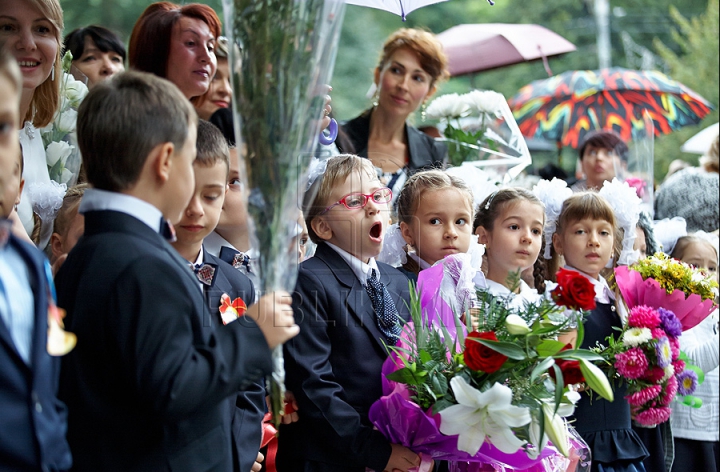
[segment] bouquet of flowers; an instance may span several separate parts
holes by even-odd
[[[297,234],[297,220],[306,183],[306,174],[318,139],[323,111],[325,90],[333,68],[345,3],[339,0],[222,0],[229,38],[235,46],[231,48],[234,120],[238,136],[238,148],[245,148],[241,167],[248,190],[248,213],[251,219],[251,246],[257,250],[261,293],[269,293],[276,290],[293,291],[296,282],[298,259],[296,246],[293,242]],[[279,425],[283,411],[284,387],[284,365],[281,345],[273,350],[274,372],[268,380],[274,422]]]
[[[444,125],[443,134],[447,142],[449,163],[456,167],[467,161],[479,167],[492,167],[500,173],[505,173],[508,180],[517,176],[531,161],[529,151],[503,95],[493,91],[475,90],[462,95],[454,94],[442,95],[431,102],[426,110],[427,117],[438,120]]]
[[[698,375],[694,369],[686,368],[685,362],[680,359],[679,337],[682,333],[682,325],[673,312],[663,308],[654,308],[639,304],[630,310],[627,321],[617,339],[608,337],[608,347],[598,352],[611,363],[610,372],[611,377],[620,376],[628,385],[626,398],[630,405],[634,420],[642,426],[652,427],[668,420],[671,412],[670,405],[678,393],[686,397],[693,393],[698,383]]]
[[[687,330],[695,326],[708,316],[717,305],[714,300],[718,292],[717,280],[704,271],[672,258],[662,253],[658,253],[653,256],[646,257],[628,267],[622,266],[615,268],[615,280],[628,308],[643,305],[655,308],[664,308],[673,312],[682,324],[682,330]]]
[[[63,70],[60,89],[60,104],[52,122],[40,130],[44,145],[46,149],[46,158],[50,179],[61,184],[72,186],[77,181],[81,163],[81,157],[78,149],[76,132],[77,110],[81,102],[88,93],[88,89],[84,83],[75,79],[70,73],[72,54],[69,50],[64,56],[62,62]]]
[[[546,459],[562,459],[564,464],[557,464],[550,470],[563,470],[571,463],[566,457],[574,450],[586,447],[579,438],[574,437],[564,418],[572,413],[579,394],[569,387],[581,382],[605,398],[612,399],[613,395],[606,375],[590,361],[602,360],[602,356],[587,350],[573,349],[557,340],[557,336],[578,322],[566,309],[580,317],[583,313],[569,294],[571,285],[582,283],[578,278],[556,288],[558,300],[568,300],[569,306],[560,306],[548,298],[515,311],[502,299],[494,298],[485,291],[478,291],[476,309],[480,310],[478,330],[473,330],[469,315],[462,324],[458,315],[454,318],[456,336],[452,336],[434,310],[422,308],[419,296],[414,296],[411,303],[412,323],[407,324],[398,345],[392,348],[383,370],[384,395],[370,409],[370,419],[389,439],[435,459],[487,463],[499,469],[529,469]],[[582,323],[578,327],[578,336],[582,339]],[[435,289],[424,284],[421,291]]]

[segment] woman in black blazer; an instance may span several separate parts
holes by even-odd
[[[341,152],[349,152],[370,159],[378,170],[382,182],[393,190],[396,196],[410,174],[419,169],[442,166],[446,153],[445,146],[407,123],[408,117],[422,105],[435,93],[438,82],[447,76],[447,60],[440,43],[433,34],[422,30],[403,28],[393,33],[385,42],[380,61],[374,72],[374,85],[376,89],[372,107],[342,126],[354,149],[341,149]]]

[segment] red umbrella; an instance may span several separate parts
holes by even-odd
[[[482,71],[528,61],[540,59],[577,50],[574,45],[561,36],[539,25],[533,24],[462,24],[449,29],[437,35],[449,60],[450,75],[455,76]]]
[[[597,71],[569,71],[547,79],[535,81],[524,87],[509,102],[523,136],[558,141],[567,146],[577,148],[586,132],[596,129],[614,130],[626,141],[632,140],[634,132],[644,129],[643,115],[647,113],[653,122],[656,135],[669,133],[684,126],[698,124],[714,107],[698,94],[676,81],[657,71],[637,71],[620,68],[610,68]]]

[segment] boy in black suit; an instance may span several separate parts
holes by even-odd
[[[193,162],[195,158],[197,116],[191,104],[171,82],[149,74],[128,71],[94,87],[81,104],[78,116],[78,140],[88,181],[94,187],[86,191],[79,210],[85,217],[85,232],[57,274],[59,305],[67,310],[66,327],[78,336],[78,345],[62,362],[60,396],[69,405],[68,436],[77,471],[227,471],[232,469],[232,450],[227,418],[227,400],[272,369],[269,349],[298,333],[283,293],[266,296],[248,310],[242,323],[231,323],[219,330],[207,325],[205,302],[196,277],[166,239],[174,233],[167,221],[178,222],[194,190]],[[251,329],[251,317],[261,329]]]
[[[12,234],[12,223],[8,219],[20,194],[22,163],[18,134],[21,75],[15,60],[0,49],[0,471],[68,470],[71,465],[71,455],[65,436],[67,426],[65,406],[57,399],[59,360],[48,352],[48,328],[49,310],[55,305],[51,293],[51,281],[47,275],[48,261],[37,248]]]
[[[380,253],[392,195],[390,190],[381,184],[370,161],[356,156],[344,155],[328,159],[326,171],[312,185],[320,188],[305,214],[310,238],[317,243],[316,255],[301,264],[293,303],[297,323],[301,326],[301,334],[285,345],[285,362],[287,374],[287,388],[295,394],[300,414],[299,422],[281,426],[277,462],[279,472],[365,472],[367,468],[377,471],[405,471],[421,463],[417,455],[401,445],[392,444],[373,428],[368,419],[368,409],[381,395],[381,366],[387,356],[385,344],[394,345],[400,333],[400,322],[409,318],[409,298],[408,279],[397,270],[373,259]]]
[[[214,124],[199,119],[197,135],[197,154],[193,166],[195,181],[195,191],[176,228],[176,241],[171,244],[191,266],[203,290],[208,312],[206,331],[210,332],[231,322],[242,323],[244,319],[235,320],[237,315],[243,315],[242,308],[251,306],[255,300],[255,291],[252,283],[247,276],[205,250],[202,241],[217,226],[226,193],[229,168],[229,150],[223,134]],[[255,464],[262,437],[262,424],[265,411],[265,388],[257,382],[228,400],[228,417],[231,421],[234,471],[249,472],[253,466],[260,468]],[[220,308],[227,300],[235,302],[236,310],[221,310]]]

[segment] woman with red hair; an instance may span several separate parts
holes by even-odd
[[[179,87],[182,93],[196,105],[203,101],[216,71],[217,61],[214,50],[216,41],[221,32],[221,23],[214,10],[206,5],[195,3],[183,5],[178,5],[168,2],[157,2],[147,7],[135,24],[129,42],[129,66],[134,69],[155,74],[169,80]]]

